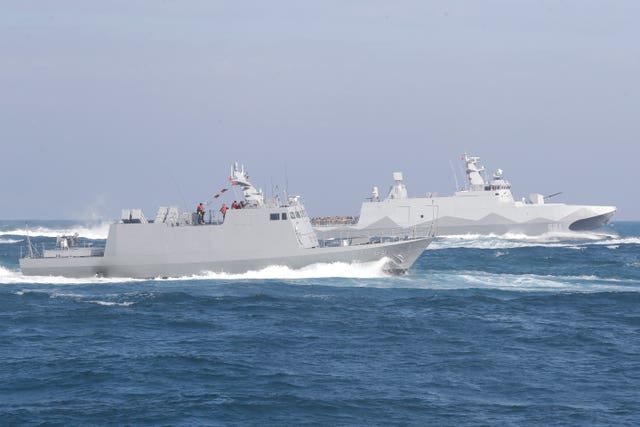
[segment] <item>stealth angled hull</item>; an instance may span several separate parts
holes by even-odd
[[[378,201],[376,188],[372,200],[362,203],[359,219],[356,224],[334,225],[314,224],[319,238],[326,239],[374,234],[383,235],[429,235],[435,226],[437,235],[494,234],[516,233],[530,235],[538,235],[550,232],[566,232],[595,230],[608,223],[616,211],[614,206],[569,205],[558,203],[546,203],[545,198],[538,194],[532,194],[528,200],[515,201],[512,195],[510,183],[502,179],[502,171],[498,170],[491,181],[487,182],[480,174],[484,169],[476,166],[478,158],[465,156],[469,185],[467,189],[459,191],[450,196],[408,197],[400,172],[394,174],[396,181],[386,199]]]

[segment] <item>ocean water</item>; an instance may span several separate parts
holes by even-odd
[[[296,272],[278,266],[237,276],[211,274],[177,280],[75,279],[21,276],[17,264],[25,238],[25,222],[0,221],[0,425],[552,425],[640,425],[640,222],[619,222],[600,232],[580,235],[506,236],[455,236],[436,240],[404,277],[385,276],[379,263],[356,265],[317,265]],[[51,244],[61,232],[75,232],[96,245],[103,245],[109,225],[54,221],[30,222],[30,235],[37,244]]]

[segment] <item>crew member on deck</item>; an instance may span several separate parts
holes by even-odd
[[[220,212],[222,213],[223,219],[223,223],[224,221],[228,207],[223,202],[221,209],[220,207]]]
[[[204,203],[200,203],[197,208],[198,224],[204,224],[204,218],[205,210],[203,204]]]

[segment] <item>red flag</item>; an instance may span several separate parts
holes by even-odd
[[[221,189],[218,194],[214,195],[214,198],[219,198],[221,194],[229,190],[226,188],[223,189]]]

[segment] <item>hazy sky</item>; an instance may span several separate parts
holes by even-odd
[[[518,198],[536,192],[547,194],[564,191],[558,201],[583,204],[616,204],[619,209],[615,219],[640,219],[639,179],[640,136],[640,2],[636,0],[349,1],[50,1],[4,0],[0,22],[0,219],[119,217],[121,207],[140,207],[152,218],[158,205],[175,204],[192,208],[226,186],[231,162],[245,163],[254,182],[268,193],[288,183],[289,193],[302,195],[311,215],[355,214],[375,184],[386,194],[393,171],[402,170],[411,196],[433,191],[448,195],[455,189],[451,161],[460,177],[460,155],[465,151],[481,156],[489,171],[502,167]]]

